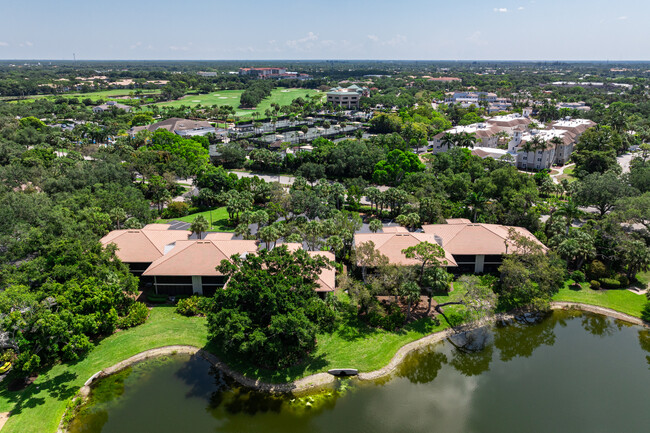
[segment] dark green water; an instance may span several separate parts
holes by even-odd
[[[342,382],[337,388],[312,397],[273,397],[237,387],[211,368],[205,360],[180,355],[144,362],[100,382],[94,387],[91,401],[71,425],[71,432],[80,433],[283,432],[371,433],[392,432],[572,432],[650,432],[650,334],[647,330],[597,315],[563,312],[556,312],[540,324],[530,325],[515,324],[476,334],[474,340],[484,342],[482,350],[470,351],[458,345],[468,342],[461,339],[439,344],[408,356],[397,375],[376,383]]]

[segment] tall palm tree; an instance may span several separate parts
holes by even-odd
[[[567,220],[566,233],[567,237],[569,233],[569,228],[572,224],[574,220],[579,218],[582,216],[583,212],[573,200],[570,198],[558,208],[555,215],[564,216]]]
[[[528,161],[528,157],[529,153],[534,151],[535,147],[535,145],[530,141],[523,141],[520,145],[518,151],[519,152],[524,152]],[[528,164],[526,164],[526,169],[528,168]]]
[[[452,146],[455,146],[457,141],[457,135],[450,132],[445,132],[441,138],[441,145],[446,146],[447,146],[448,150],[450,150]]]
[[[192,222],[190,226],[191,235],[192,234],[196,233],[198,238],[198,239],[202,239],[202,233],[207,231],[209,227],[209,224],[207,220],[203,215],[198,215]]]
[[[459,141],[459,146],[464,147],[471,148],[469,147],[474,148],[474,147],[478,140],[477,139],[476,135],[473,133],[470,133],[464,132],[460,134]]]
[[[479,210],[483,208],[487,202],[487,199],[480,190],[477,192],[473,191],[468,194],[467,200],[466,198],[465,203],[468,208],[468,210],[471,209],[472,215],[472,222],[476,222]]]
[[[562,145],[563,144],[563,140],[558,136],[554,136],[550,141],[550,142],[553,146],[554,152],[554,160],[557,160],[557,155],[558,147]],[[563,159],[563,163],[565,162]]]

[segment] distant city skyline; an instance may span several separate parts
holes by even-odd
[[[650,29],[645,22],[650,13],[650,4],[636,0],[577,0],[569,2],[565,0],[460,0],[455,2],[364,0],[352,3],[340,0],[317,2],[310,0],[287,0],[281,4],[249,0],[234,2],[189,0],[184,2],[115,0],[110,3],[66,0],[60,2],[5,0],[3,4],[3,22],[0,31],[0,59],[72,60],[74,52],[78,60],[307,60],[314,59],[435,60],[650,60]]]

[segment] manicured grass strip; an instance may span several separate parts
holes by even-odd
[[[55,433],[69,399],[74,396],[87,379],[95,373],[145,350],[170,345],[191,345],[204,348],[207,340],[207,331],[204,318],[187,318],[175,313],[175,307],[161,306],[151,310],[149,320],[141,326],[117,333],[105,339],[84,359],[74,364],[58,364],[45,374],[39,376],[34,384],[20,392],[10,392],[6,389],[7,383],[3,383],[0,392],[0,411],[12,411],[12,415],[3,429],[1,433]]]
[[[225,206],[211,210],[192,214],[183,217],[164,220],[162,219],[155,222],[160,223],[166,223],[170,221],[181,221],[190,223],[201,214],[210,223],[212,217],[212,227],[209,231],[228,232],[234,232],[234,228],[228,225],[228,213]]]
[[[125,331],[119,332],[101,342],[86,358],[75,364],[59,364],[38,378],[35,384],[20,392],[9,392],[5,385],[0,391],[0,411],[13,411],[2,433],[54,433],[69,401],[88,378],[97,372],[143,351],[169,345],[190,345],[208,349],[240,372],[271,382],[285,382],[337,367],[353,367],[367,372],[385,367],[401,346],[430,334],[448,328],[443,319],[438,325],[429,319],[418,320],[395,332],[374,329],[357,322],[340,326],[336,333],[318,335],[318,348],[316,354],[305,364],[273,372],[254,367],[250,364],[231,360],[221,354],[217,347],[207,345],[206,318],[186,318],[175,313],[175,307],[160,306],[152,309],[149,319],[144,325]],[[456,290],[450,295],[436,297],[438,303],[456,299],[463,291],[458,284]]]
[[[312,96],[318,94],[325,95],[312,89],[290,88],[277,88],[272,90],[270,97],[265,99],[254,109],[247,110],[239,109],[240,99],[243,90],[223,90],[211,92],[207,94],[189,94],[180,100],[162,102],[154,104],[163,107],[175,107],[186,106],[193,107],[200,104],[204,106],[216,105],[221,106],[227,105],[233,107],[236,111],[236,115],[243,119],[251,117],[254,112],[264,114],[265,110],[270,108],[272,103],[276,103],[281,106],[290,105],[293,100],[299,97],[305,98],[306,95]]]
[[[553,297],[553,301],[558,301],[582,303],[612,309],[636,317],[641,317],[641,312],[647,301],[646,296],[635,294],[625,289],[611,290],[593,290],[586,284],[579,290],[571,289],[568,283]]]

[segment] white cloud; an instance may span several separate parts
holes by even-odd
[[[30,47],[33,46],[33,43],[29,41],[25,41],[25,45]]]
[[[377,36],[373,34],[369,34],[371,35],[367,35],[367,38],[374,42],[377,42],[379,40],[378,36]]]
[[[407,41],[407,37],[403,35],[397,34],[397,35],[386,42],[386,45],[393,46],[404,43]]]
[[[189,51],[192,44],[190,43],[187,45],[181,45],[183,46],[175,45],[169,46],[169,50],[174,51]]]
[[[520,11],[521,11],[525,9],[523,6],[520,6],[516,9]]]
[[[618,20],[627,20],[628,17],[626,16],[622,16],[618,17]]]
[[[0,47],[8,47],[9,45],[10,44],[6,42],[0,41]]]
[[[503,13],[507,13],[508,11],[508,9],[506,8],[494,8],[494,12]]]
[[[286,45],[290,47],[297,48],[302,48],[309,49],[313,47],[313,43],[318,40],[318,36],[312,32],[308,32],[307,36],[294,40],[290,40],[286,41]]]
[[[480,31],[476,31],[466,38],[467,41],[475,45],[480,46],[485,46],[489,44],[484,40]]]

